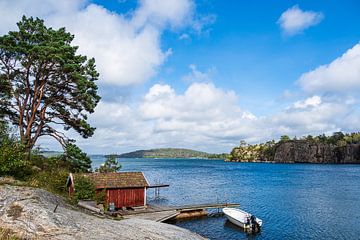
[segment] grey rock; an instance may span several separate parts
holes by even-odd
[[[274,162],[285,163],[349,163],[360,163],[360,144],[348,144],[342,147],[338,147],[334,145],[325,143],[319,143],[311,142],[304,140],[299,140],[295,141],[290,141],[279,144],[276,149],[274,158]]]
[[[136,240],[140,239],[153,240],[178,239],[200,240],[205,239],[199,235],[173,225],[163,223],[159,223],[147,220],[133,219],[116,221],[111,219],[97,217],[80,211],[72,206],[65,203],[61,198],[50,193],[44,190],[32,188],[6,185],[0,185],[0,227],[11,230],[17,235],[25,239],[55,239],[59,240],[98,239],[113,239]],[[53,211],[57,204],[59,205],[55,214]]]

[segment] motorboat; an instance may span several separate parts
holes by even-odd
[[[262,224],[262,220],[251,214],[239,209],[235,208],[225,208],[224,207],[223,212],[230,222],[244,229],[245,231],[253,233],[258,232],[261,230]]]

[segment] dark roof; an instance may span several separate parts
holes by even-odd
[[[75,176],[75,180],[74,180],[76,183],[76,176],[84,176],[90,178],[94,183],[97,189],[110,188],[128,188],[147,187],[149,186],[142,172],[118,172],[116,173],[94,173],[76,174]]]

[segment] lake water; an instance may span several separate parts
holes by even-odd
[[[249,236],[231,224],[223,217],[215,217],[181,221],[174,223],[179,226],[200,234],[211,239],[360,239],[360,165],[326,165],[304,164],[231,163],[218,160],[171,159],[120,159],[123,167],[121,171],[142,171],[150,183],[170,183],[170,188],[160,190],[161,200],[154,200],[153,191],[148,190],[148,202],[153,204],[172,205],[199,204],[203,203],[228,202],[241,204],[241,208],[255,215],[263,220],[264,225],[260,234]],[[99,165],[104,159],[100,156],[93,156],[94,167]]]

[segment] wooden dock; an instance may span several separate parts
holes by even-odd
[[[137,210],[133,211],[133,210],[120,211],[116,212],[121,215],[125,218],[133,218],[150,220],[159,222],[163,222],[170,219],[179,218],[198,217],[207,215],[207,209],[219,209],[227,207],[236,207],[240,206],[239,204],[229,203],[217,203],[215,204],[199,204],[195,205],[173,206],[168,206],[148,205],[146,209]]]

